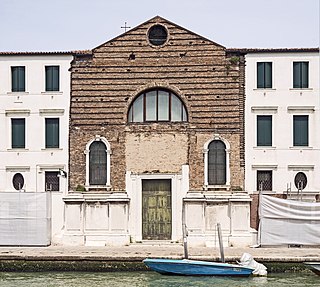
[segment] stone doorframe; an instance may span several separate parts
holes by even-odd
[[[130,199],[129,224],[129,231],[131,238],[131,242],[142,242],[142,179],[170,179],[172,186],[171,194],[172,206],[172,236],[171,241],[182,241],[182,205],[183,199],[186,195],[189,187],[189,165],[183,165],[181,174],[135,174],[130,171],[126,171],[126,189],[128,196]]]

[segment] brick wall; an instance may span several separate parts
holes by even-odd
[[[77,185],[85,183],[85,159],[84,152],[85,146],[96,134],[105,137],[111,145],[111,181],[112,189],[125,191],[125,171],[130,170],[138,172],[151,172],[155,170],[161,172],[178,172],[182,164],[190,164],[190,187],[195,190],[201,190],[204,182],[203,159],[203,151],[204,143],[213,138],[214,133],[230,142],[231,186],[243,187],[244,173],[244,141],[243,132],[244,76],[243,61],[230,61],[231,54],[227,56],[225,48],[215,43],[159,17],[155,17],[132,30],[92,50],[92,55],[76,56],[72,64],[72,80],[70,135],[70,188],[74,189]],[[188,112],[188,123],[127,124],[127,115],[130,104],[139,93],[151,87],[167,88],[176,93],[184,103]],[[162,47],[152,47],[147,40],[147,30],[157,22],[168,28],[169,38],[167,44]],[[135,54],[134,60],[130,55]]]

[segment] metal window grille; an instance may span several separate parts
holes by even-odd
[[[53,171],[49,171],[45,172],[45,187],[46,191],[59,191],[60,189],[59,178],[58,176],[59,172]]]
[[[272,171],[268,170],[264,171],[257,171],[257,190],[270,191],[272,191]]]

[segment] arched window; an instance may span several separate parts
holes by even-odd
[[[172,92],[162,89],[154,89],[142,93],[134,100],[129,109],[128,118],[128,122],[159,122],[163,121],[176,122],[183,122],[187,121],[187,114],[186,109],[183,103],[179,97]]]
[[[85,153],[86,155],[86,188],[95,187],[106,187],[110,186],[110,146],[106,139],[97,135],[94,140],[91,141],[87,144]]]
[[[230,145],[227,140],[223,139],[218,135],[214,135],[214,138],[206,142],[204,146],[204,188],[210,188],[216,186],[221,188],[230,189],[230,159],[229,155],[230,149]]]
[[[209,144],[208,149],[208,184],[211,185],[225,185],[226,183],[226,147],[224,143],[222,141],[218,140],[214,140]]]
[[[107,160],[106,147],[104,143],[100,141],[95,141],[90,145],[89,164],[89,184],[92,185],[105,185],[107,180]]]

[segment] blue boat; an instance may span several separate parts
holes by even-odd
[[[148,258],[142,261],[152,270],[157,272],[161,274],[172,275],[199,276],[230,276],[247,277],[251,275],[255,268],[240,266],[242,265],[224,263],[212,262],[184,259],[177,260],[173,259],[154,259]]]

